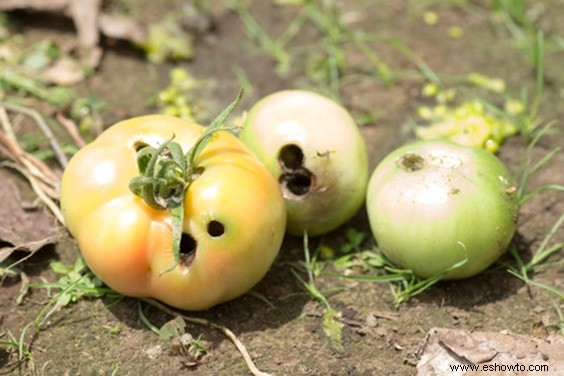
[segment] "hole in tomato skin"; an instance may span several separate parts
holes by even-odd
[[[302,168],[297,171],[290,171],[285,173],[281,175],[279,181],[282,186],[283,190],[288,191],[292,194],[298,196],[303,196],[307,194],[310,190],[312,186],[313,181],[311,172],[304,168]]]
[[[279,152],[278,159],[282,167],[287,170],[297,170],[303,166],[304,156],[302,149],[298,146],[294,144],[289,144],[282,147]]]
[[[195,257],[196,252],[197,244],[196,240],[190,235],[185,233],[182,233],[180,244],[180,264],[186,267],[190,265],[193,261]]]
[[[193,169],[192,174],[191,176],[193,180],[197,179],[199,177],[204,173],[205,169],[205,168],[201,166],[197,166],[197,167]]]
[[[413,153],[409,153],[402,156],[397,159],[396,163],[398,167],[407,171],[408,172],[414,172],[423,169],[425,165],[425,159],[421,155]]]
[[[150,146],[150,145],[143,141],[139,140],[138,140],[133,143],[133,149],[137,152],[138,152],[144,148]]]
[[[224,225],[220,222],[215,220],[213,220],[208,223],[207,230],[208,234],[213,237],[219,237],[225,233],[225,229]]]
[[[310,171],[303,166],[304,162],[304,154],[302,149],[296,144],[286,144],[280,150],[278,156],[278,160],[283,170],[283,172],[279,178],[279,182],[286,197],[290,196],[303,196],[309,193],[313,185],[314,176]]]

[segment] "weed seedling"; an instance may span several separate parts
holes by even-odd
[[[11,332],[7,331],[0,333],[0,349],[9,353],[9,354],[16,353],[18,354],[17,358],[18,364],[21,364],[22,362],[31,360],[32,356],[31,352],[28,346],[24,342],[23,338],[21,336],[18,340]]]
[[[322,325],[323,331],[330,343],[332,348],[340,352],[344,351],[343,334],[343,323],[339,320],[342,316],[341,312],[331,306],[325,294],[320,291],[316,284],[316,277],[320,272],[317,261],[317,254],[311,257],[309,246],[309,240],[307,231],[304,231],[303,239],[304,261],[301,266],[304,268],[307,274],[307,280],[304,280],[296,269],[292,267],[291,271],[300,282],[310,296],[321,304],[322,308]]]
[[[545,236],[530,260],[526,263],[519,254],[515,245],[509,246],[509,251],[515,261],[516,265],[505,265],[510,273],[523,281],[530,286],[535,286],[541,288],[564,299],[564,291],[559,290],[552,286],[531,279],[531,275],[538,271],[552,267],[562,267],[564,260],[549,262],[549,257],[564,249],[564,242],[560,242],[552,245],[549,244],[556,234],[561,229],[564,222],[564,215],[561,215],[555,222],[552,227]],[[528,145],[521,165],[515,177],[518,187],[516,192],[519,205],[522,206],[538,195],[546,191],[555,191],[564,192],[564,185],[560,184],[546,184],[529,191],[528,188],[532,176],[538,172],[550,162],[561,149],[556,147],[547,152],[539,161],[533,162],[531,154],[533,149],[542,137],[549,135],[555,123],[550,123],[545,126],[535,131],[531,141]]]
[[[466,259],[459,262],[453,265],[441,274],[433,277],[422,279],[416,276],[411,270],[398,268],[389,261],[386,257],[376,250],[368,250],[359,253],[356,257],[348,260],[348,263],[339,262],[334,264],[335,268],[350,267],[358,268],[360,264],[365,274],[355,274],[349,270],[342,272],[329,272],[325,274],[336,277],[345,278],[361,282],[382,283],[389,283],[394,302],[396,306],[427,290],[432,286],[441,281],[448,272],[461,266],[466,262]]]
[[[292,4],[300,9],[279,37],[271,37],[253,16],[246,5],[240,0],[233,0],[232,6],[239,16],[246,30],[248,37],[257,44],[260,52],[270,57],[275,61],[277,73],[283,76],[287,75],[293,66],[299,66],[303,69],[303,73],[314,86],[335,100],[340,100],[340,88],[343,76],[347,75],[350,67],[346,57],[346,49],[352,46],[370,63],[369,73],[372,77],[386,84],[393,84],[394,78],[391,69],[378,55],[370,45],[372,41],[382,39],[367,34],[362,31],[351,30],[344,19],[342,10],[336,0],[311,1],[302,1]],[[318,32],[320,40],[310,44],[298,42],[296,37],[306,25],[311,27]],[[303,67],[295,62],[296,57],[303,57]]]
[[[529,262],[525,263],[519,254],[515,246],[510,246],[509,251],[516,263],[516,266],[510,265],[508,267],[509,273],[520,279],[528,285],[538,287],[556,295],[564,300],[564,292],[550,285],[531,279],[531,274],[552,267],[562,267],[564,264],[564,260],[560,260],[551,262],[547,260],[550,256],[564,249],[564,242],[562,242],[549,246],[551,240],[558,230],[560,230],[564,221],[564,215],[561,215],[559,219],[555,222],[553,226],[543,239],[540,245]]]

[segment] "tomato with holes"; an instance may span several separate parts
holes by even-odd
[[[517,198],[510,174],[502,162],[492,154],[480,148],[464,146],[444,141],[421,141],[399,147],[381,161],[372,174],[367,191],[367,209],[371,228],[380,250],[399,267],[410,269],[420,277],[440,277],[446,279],[459,279],[474,276],[489,267],[505,251],[515,232],[518,209]]]
[[[156,298],[172,306],[188,310],[202,310],[242,295],[254,286],[267,272],[279,250],[285,233],[286,213],[282,194],[276,181],[265,167],[239,139],[223,129],[212,135],[203,149],[196,154],[189,169],[189,184],[179,200],[182,205],[180,248],[177,256],[173,250],[174,218],[171,211],[153,207],[131,191],[129,184],[139,173],[138,154],[147,147],[159,148],[171,139],[185,152],[191,149],[204,132],[205,127],[170,116],[150,115],[125,120],[110,127],[93,142],[82,149],[71,159],[63,174],[61,190],[61,206],[68,229],[75,238],[85,260],[95,275],[113,289],[127,296]],[[175,157],[174,162],[167,161],[157,173],[159,179],[168,177],[165,167],[175,163],[184,164]]]
[[[264,163],[278,180],[283,192],[287,206],[288,218],[287,230],[290,234],[299,235],[306,231],[313,236],[323,234],[333,230],[344,223],[357,213],[363,203],[368,179],[368,165],[365,143],[354,120],[345,108],[324,96],[311,92],[299,90],[286,90],[271,94],[254,105],[248,114],[242,131],[239,136]]]

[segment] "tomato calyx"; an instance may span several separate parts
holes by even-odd
[[[181,263],[188,267],[194,258],[196,247],[195,240],[188,235],[183,233],[184,211],[184,197],[192,182],[204,172],[203,167],[197,165],[196,160],[217,132],[234,130],[236,127],[226,125],[225,120],[237,105],[244,91],[240,90],[237,96],[205,129],[188,151],[184,153],[180,144],[174,142],[174,135],[157,148],[140,142],[137,148],[137,164],[141,174],[131,179],[129,186],[132,193],[142,198],[146,204],[155,209],[170,211],[172,219],[172,232],[174,263],[160,274],[164,274],[176,268]],[[182,245],[189,243],[189,245],[181,261],[181,253]],[[213,231],[217,233],[224,230],[215,225]]]
[[[146,203],[151,207],[158,210],[164,210],[181,205],[182,198],[186,188],[190,183],[192,173],[187,169],[187,162],[181,147],[178,143],[172,142],[175,136],[173,136],[157,148],[147,145],[141,147],[137,153],[137,163],[140,173],[140,175],[133,178],[130,182],[130,190],[138,196],[143,198]]]

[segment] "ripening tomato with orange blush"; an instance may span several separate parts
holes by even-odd
[[[73,156],[64,172],[61,190],[61,206],[68,229],[75,239],[86,262],[96,276],[112,288],[125,295],[139,297],[153,297],[175,307],[188,310],[202,310],[237,297],[247,292],[265,275],[279,251],[285,231],[286,213],[284,201],[278,184],[267,169],[239,139],[226,130],[220,130],[202,142],[205,128],[195,123],[164,115],[148,115],[125,120],[110,127],[95,140]],[[154,181],[140,175],[141,167],[154,173]],[[137,194],[160,192],[148,202]],[[144,183],[137,193],[130,186],[132,181]],[[178,232],[174,231],[175,218],[181,218]],[[158,151],[162,154],[155,164],[151,159]],[[179,244],[177,255],[174,250],[175,241]],[[164,210],[168,205],[176,210]],[[197,148],[197,153],[186,153]]]

